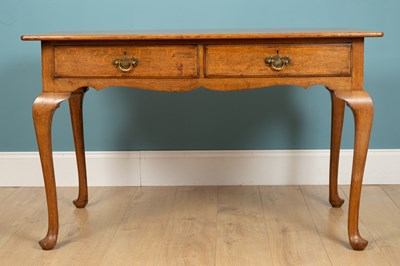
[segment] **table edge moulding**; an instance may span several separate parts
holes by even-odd
[[[345,104],[352,110],[355,123],[355,136],[348,218],[348,236],[351,247],[356,250],[363,250],[369,242],[361,237],[358,227],[360,198],[364,171],[373,117],[373,102],[364,88],[364,37],[383,37],[382,32],[337,29],[333,30],[322,30],[250,29],[245,30],[142,31],[128,32],[64,33],[29,35],[21,36],[22,40],[41,41],[42,61],[42,92],[33,103],[33,118],[43,172],[48,211],[48,233],[39,243],[43,249],[50,250],[56,245],[59,228],[58,210],[51,137],[52,118],[55,111],[64,100],[69,102],[79,179],[79,197],[73,202],[77,208],[84,208],[88,201],[82,112],[83,96],[89,87],[99,90],[108,87],[127,87],[176,92],[193,90],[201,86],[213,90],[226,91],[252,89],[280,85],[295,85],[305,88],[315,85],[322,85],[330,91],[332,106],[330,169],[329,174],[329,201],[334,208],[341,207],[344,201],[338,196],[338,165]]]

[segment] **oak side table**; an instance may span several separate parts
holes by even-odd
[[[279,85],[294,85],[306,88],[313,85],[322,85],[330,91],[332,103],[332,116],[329,189],[329,201],[333,207],[340,207],[344,201],[339,197],[337,187],[339,154],[345,103],[350,107],[354,116],[355,124],[355,136],[348,219],[348,233],[350,245],[356,250],[363,250],[369,243],[360,236],[358,228],[359,207],[363,176],[373,116],[373,103],[363,86],[364,37],[383,37],[383,32],[347,31],[338,30],[320,31],[245,30],[247,31],[227,30],[222,31],[156,32],[119,32],[90,34],[86,33],[25,35],[22,40],[41,41],[43,90],[33,103],[33,117],[44,179],[48,210],[48,234],[39,243],[43,249],[50,250],[56,245],[59,227],[56,188],[52,151],[51,130],[52,118],[55,111],[63,101],[69,101],[79,177],[79,194],[77,199],[73,202],[77,208],[84,208],[88,201],[82,115],[82,107],[83,97],[89,86],[98,90],[108,87],[125,86],[153,90],[178,92],[191,90],[203,86],[209,89],[224,91],[249,89]]]

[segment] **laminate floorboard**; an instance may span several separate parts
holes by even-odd
[[[260,189],[268,237],[274,265],[331,265],[330,259],[326,252],[312,218],[302,193],[299,186],[261,186]]]
[[[341,193],[340,197],[345,199],[345,202],[341,208],[331,208],[331,206],[327,199],[329,191],[328,186],[301,186],[301,189],[305,198],[315,225],[321,238],[322,242],[329,257],[333,265],[355,265],[369,265],[373,266],[380,265],[389,265],[386,259],[374,240],[368,232],[364,224],[360,222],[359,227],[361,232],[364,232],[363,236],[369,240],[369,245],[363,252],[354,252],[348,242],[347,225],[348,199]]]
[[[77,194],[77,188],[61,188],[57,189],[60,218],[59,243],[53,251],[42,251],[37,242],[47,231],[47,213],[44,188],[0,188],[0,265],[147,265],[151,266],[176,265],[236,265],[240,266],[263,265],[400,265],[400,185],[363,186],[360,214],[360,233],[370,241],[365,251],[353,251],[348,243],[347,232],[348,186],[340,186],[340,192],[346,203],[340,208],[331,208],[328,199],[328,186],[226,186],[194,187],[98,187],[89,189],[89,203],[85,209],[76,209],[72,202]]]
[[[269,265],[273,265],[271,250],[267,232],[259,190],[258,186],[232,186],[228,187],[218,187],[218,194],[217,236],[216,265],[231,266],[252,265],[256,266]]]
[[[391,265],[400,265],[400,210],[396,204],[380,186],[364,186],[362,190],[362,195],[360,209],[360,218],[369,234],[376,243],[378,248],[381,250]],[[349,195],[349,186],[343,186],[342,189],[348,198]],[[360,231],[361,235],[366,231]]]

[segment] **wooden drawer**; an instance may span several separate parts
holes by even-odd
[[[269,45],[257,44],[251,45],[208,45],[205,52],[206,56],[205,71],[207,77],[254,77],[277,76],[350,76],[351,72],[351,44],[334,44],[330,45],[326,44],[319,45],[303,44],[296,45],[288,44],[273,44]],[[290,64],[279,71],[274,70],[265,64],[265,57],[276,55],[278,50],[280,56],[287,56],[291,59]]]
[[[55,60],[54,77],[98,77],[105,78],[116,77],[133,78],[137,77],[144,78],[169,78],[198,77],[197,54],[197,47],[193,45],[182,45],[178,46],[166,45],[159,46],[54,46],[54,53]],[[133,67],[129,72],[123,72],[113,64],[114,60],[118,58],[123,58],[125,52],[128,58],[134,58],[138,60],[137,66]]]

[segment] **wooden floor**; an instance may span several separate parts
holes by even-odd
[[[43,188],[0,188],[0,265],[206,265],[227,265],[231,266],[264,265],[400,265],[400,186],[364,186],[362,197],[360,233],[370,241],[367,250],[360,252],[352,251],[347,240],[347,209],[349,186],[341,187],[340,191],[346,202],[341,209],[332,209],[328,203],[328,186],[255,186],[215,187],[108,187],[91,188],[89,203],[86,209],[76,209],[71,202],[76,193],[76,188],[62,188],[58,189],[60,216],[60,233],[57,248],[51,251],[42,251],[37,242],[46,233],[47,215]]]

